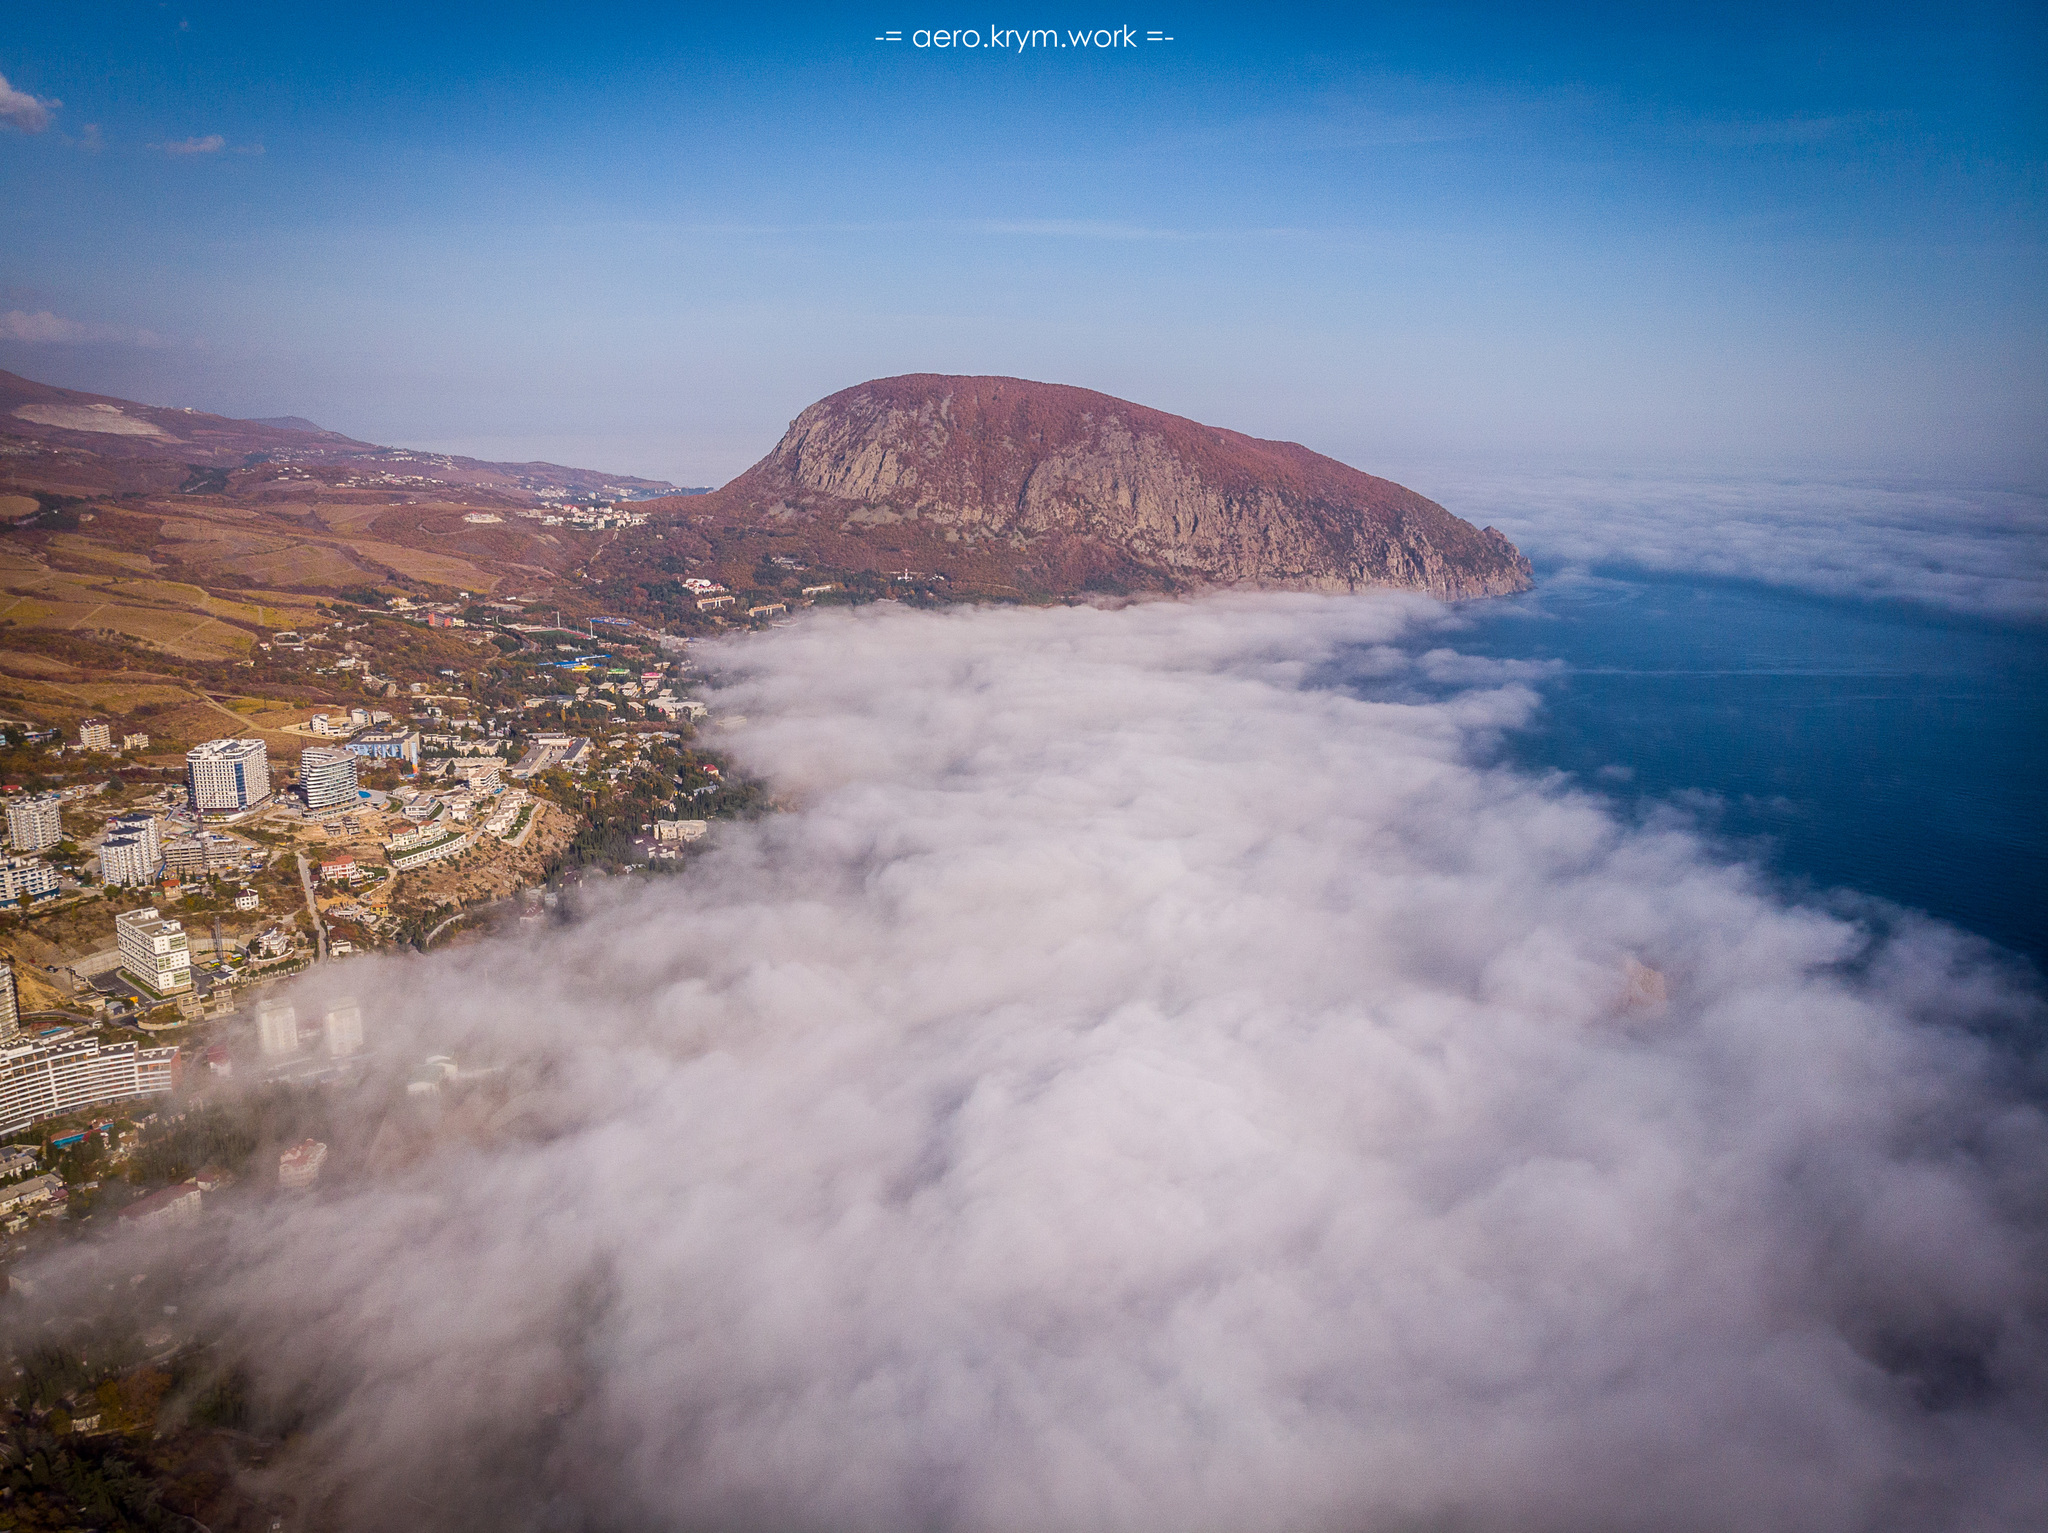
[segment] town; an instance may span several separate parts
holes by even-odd
[[[263,634],[251,650],[259,684],[208,696],[206,710],[149,708],[0,723],[0,804],[7,835],[0,888],[0,1307],[32,1300],[38,1258],[119,1232],[201,1223],[210,1198],[315,1193],[340,1155],[347,1175],[366,1174],[370,1150],[335,1125],[387,1100],[403,1104],[399,1135],[432,1134],[421,1104],[490,1087],[491,1073],[380,1055],[353,1001],[301,1015],[284,982],[386,949],[425,950],[568,920],[576,883],[595,873],[672,877],[717,843],[716,826],[772,808],[766,794],[709,743],[719,729],[690,660],[691,638],[596,614],[577,622],[531,606],[393,590]],[[133,1432],[137,1379],[175,1382],[196,1339],[161,1317],[95,1359],[49,1335],[27,1350],[11,1334],[0,1357],[13,1372],[22,1427],[53,1434],[85,1453],[95,1431]],[[783,620],[782,603],[743,622]]]

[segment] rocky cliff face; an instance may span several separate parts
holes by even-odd
[[[1015,567],[1019,584],[1056,590],[1108,583],[1135,590],[1237,585],[1334,591],[1386,586],[1457,598],[1516,592],[1531,585],[1529,563],[1500,532],[1474,527],[1418,494],[1293,444],[1255,439],[1077,388],[1007,378],[912,375],[860,384],[805,409],[768,456],[725,488],[687,503],[687,510],[721,520],[805,530],[897,549],[945,547],[984,566],[991,560]]]

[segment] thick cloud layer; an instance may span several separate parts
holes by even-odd
[[[1482,743],[1535,706],[1513,676],[1472,661],[1448,702],[1370,702],[1322,684],[1342,650],[1390,683],[1453,674],[1428,603],[1266,598],[1100,610],[822,618],[730,651],[735,738],[793,812],[720,832],[716,853],[679,881],[591,901],[577,926],[415,961],[353,964],[306,989],[347,982],[386,1049],[549,1064],[537,1089],[403,1169],[238,1223],[210,1300],[270,1389],[313,1403],[290,1462],[361,1526],[898,1530],[1715,1529],[2021,1528],[2048,1516],[2042,1115],[2000,1087],[2001,1060],[1961,1029],[2039,1025],[2039,1009],[1939,928],[1911,927],[1876,951],[1845,921],[1779,905],[1677,828],[1623,828],[1594,801],[1473,763]]]
[[[1468,519],[1497,525],[1540,565],[1610,566],[1734,577],[1843,597],[1906,601],[2005,621],[2048,621],[2048,499],[2037,486],[1645,473],[1487,475],[1460,467],[1412,475],[1412,482]]]

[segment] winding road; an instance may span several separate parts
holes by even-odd
[[[303,853],[296,853],[296,858],[305,898],[305,902],[312,921],[316,938],[317,962],[324,962],[327,957],[327,935],[317,906],[309,861]]]

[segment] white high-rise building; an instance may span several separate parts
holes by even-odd
[[[163,918],[155,907],[144,907],[115,916],[117,943],[122,958],[121,969],[132,980],[161,996],[190,991],[191,987],[189,944],[180,922]]]
[[[112,751],[113,745],[110,725],[105,720],[84,720],[80,726],[80,747],[87,750]]]
[[[331,1058],[342,1058],[361,1051],[363,1044],[363,1029],[360,1006],[352,999],[338,1000],[326,1013],[323,1025],[324,1050]]]
[[[75,1032],[42,1044],[20,1040],[0,1053],[0,1136],[11,1136],[38,1121],[103,1103],[167,1092],[173,1088],[178,1073],[179,1051],[176,1047],[141,1049],[134,1043],[103,1045],[95,1036]]]
[[[5,1047],[16,1039],[19,1033],[19,1005],[18,992],[12,962],[0,959],[0,1047]]]
[[[141,885],[153,882],[164,863],[159,824],[153,816],[138,812],[116,816],[108,822],[106,836],[99,853],[102,880],[111,885]]]
[[[265,1001],[258,1008],[259,1045],[262,1055],[270,1058],[289,1056],[298,1052],[299,1042],[295,1007],[286,1002]]]
[[[58,893],[60,887],[57,872],[39,858],[8,856],[0,858],[0,903],[24,903]]]
[[[22,794],[8,798],[5,805],[9,838],[14,850],[21,853],[31,853],[56,847],[62,839],[61,800],[57,793],[48,792],[39,794]]]
[[[188,777],[193,807],[203,812],[233,811],[259,803],[270,797],[267,749],[261,740],[226,738],[203,743],[187,753]]]
[[[358,795],[358,757],[348,750],[329,747],[311,747],[302,752],[300,764],[300,783],[307,807],[314,810],[357,803]]]
[[[102,882],[111,886],[133,886],[146,885],[153,881],[158,861],[149,856],[146,843],[141,837],[113,835],[107,838],[98,852]]]

